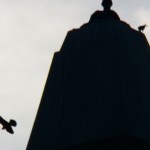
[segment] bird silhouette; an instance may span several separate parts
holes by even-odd
[[[142,32],[145,28],[147,25],[146,24],[138,27],[139,32]]]
[[[4,120],[0,115],[0,123],[1,123],[3,127],[2,126],[2,130],[6,130],[8,133],[13,134],[14,132],[12,128],[12,127],[16,127],[17,126],[17,122],[16,121],[11,119],[8,123],[6,120]]]

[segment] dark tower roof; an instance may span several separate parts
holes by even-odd
[[[112,4],[112,0],[103,0],[102,3],[103,8],[104,6],[104,10],[102,11],[96,11],[91,17],[89,22],[91,23],[95,23],[102,22],[108,20],[113,20],[111,19],[116,20],[120,20],[120,19],[117,13],[114,11],[110,9],[113,3]]]

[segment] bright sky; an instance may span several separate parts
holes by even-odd
[[[79,27],[84,23],[88,22],[91,14],[98,9],[102,9],[101,4],[101,0],[30,0],[0,0],[0,73],[0,110],[1,116],[8,120],[12,118],[18,121],[18,126],[14,128],[15,134],[10,136],[5,130],[0,130],[0,149],[5,150],[25,150],[33,124],[44,87],[54,52],[60,50],[61,47],[68,30]],[[135,30],[140,25],[146,24],[149,25],[144,32],[150,42],[150,0],[115,0],[112,9],[116,11],[122,20],[123,20],[130,24]]]

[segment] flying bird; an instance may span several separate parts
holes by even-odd
[[[0,115],[0,123],[1,123],[3,127],[2,126],[2,130],[6,130],[8,133],[13,134],[14,132],[12,128],[12,127],[16,127],[17,126],[17,122],[16,121],[11,119],[8,123],[6,120],[4,120]]]

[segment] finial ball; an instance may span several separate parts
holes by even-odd
[[[104,10],[110,10],[111,7],[113,3],[112,4],[112,0],[103,0],[102,3],[103,8],[104,6]]]

